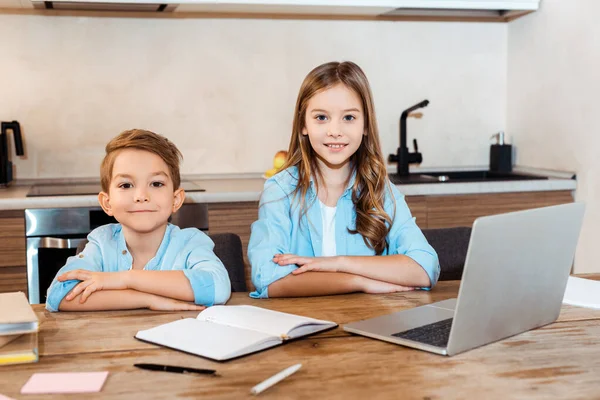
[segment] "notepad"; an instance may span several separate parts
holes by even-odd
[[[335,322],[321,320],[245,305],[238,306],[212,306],[203,311],[195,318],[182,319],[145,330],[140,331],[135,335],[137,339],[215,360],[222,361],[248,354],[279,345],[286,341],[315,333],[338,326]]]
[[[38,343],[38,320],[36,315],[23,292],[0,293],[0,365],[30,362],[34,362],[38,360],[38,353],[37,349]]]
[[[571,305],[597,309],[600,309],[600,281],[598,281],[570,276],[568,280],[563,301],[563,303]]]
[[[108,375],[108,370],[101,372],[88,372],[66,373],[37,373],[32,375],[21,390],[21,394],[46,394],[69,393],[91,393],[100,391]]]

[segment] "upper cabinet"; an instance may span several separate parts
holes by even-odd
[[[540,0],[0,0],[0,8],[11,7],[62,10],[111,11],[128,11],[196,14],[201,15],[211,14],[221,17],[237,17],[260,18],[276,17],[281,18],[306,18],[325,17],[334,18],[392,20],[453,20],[508,21],[538,9]]]
[[[16,9],[29,8],[29,9],[33,8],[32,2],[29,0],[0,0],[0,10],[3,9]]]
[[[369,16],[398,15],[416,13],[431,13],[438,14],[444,12],[479,11],[483,13],[505,13],[515,11],[536,11],[539,6],[539,0],[236,0],[181,0],[176,10],[181,12],[190,11],[199,11],[245,13],[267,13],[341,15],[360,15]]]

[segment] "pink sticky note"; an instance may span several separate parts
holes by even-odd
[[[108,371],[102,372],[63,373],[37,373],[31,376],[30,378],[21,389],[21,394],[39,394],[62,393],[80,393],[99,392],[101,389],[108,375]]]
[[[12,398],[4,395],[0,394],[0,400],[16,400]]]

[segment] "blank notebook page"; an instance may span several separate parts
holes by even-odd
[[[222,359],[245,348],[269,341],[279,342],[279,340],[267,334],[255,331],[238,329],[212,322],[200,321],[195,319],[187,318],[146,330],[137,332],[136,338],[169,347],[174,348],[182,351],[215,359]]]
[[[563,301],[566,304],[591,308],[600,309],[600,281],[598,281],[570,276],[567,285]]]
[[[200,320],[213,320],[220,323],[265,332],[278,337],[285,335],[295,327],[313,323],[319,323],[331,325],[331,322],[318,320],[310,318],[279,312],[252,306],[242,305],[238,306],[213,306],[208,308],[200,313],[197,318]]]

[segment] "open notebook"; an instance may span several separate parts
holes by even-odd
[[[212,306],[202,311],[195,319],[191,318],[183,319],[138,332],[134,337],[140,340],[164,346],[189,353],[221,361],[230,359],[279,345],[286,341],[332,328],[337,326],[335,322],[321,320],[245,305],[238,306]]]

